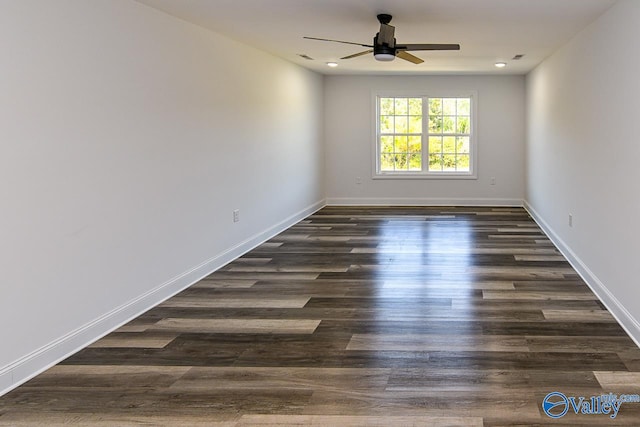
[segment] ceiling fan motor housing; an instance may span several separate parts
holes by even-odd
[[[396,51],[395,47],[391,47],[386,44],[378,44],[378,36],[374,37],[373,46],[374,56],[376,60],[381,61],[390,61],[394,60],[396,55]]]

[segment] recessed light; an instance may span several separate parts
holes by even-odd
[[[505,62],[496,62],[495,65],[495,67],[499,68],[503,68],[507,66],[507,63]]]
[[[338,66],[338,63],[334,62],[326,62],[327,66],[334,68]]]

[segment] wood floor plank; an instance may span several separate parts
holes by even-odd
[[[639,394],[640,390],[640,372],[599,371],[595,371],[594,374],[602,387],[611,390],[616,390],[620,392]]]
[[[215,288],[213,289],[222,288],[239,288],[241,289],[250,288],[259,281],[255,280],[243,280],[233,279],[227,280],[213,279],[205,278],[192,286],[192,288]]]
[[[640,372],[640,348],[636,348],[631,350],[624,350],[617,353],[620,358],[623,362],[629,371],[634,372]]]
[[[582,310],[561,310],[543,309],[542,312],[545,318],[545,319],[553,321],[588,322],[600,321],[605,322],[616,322],[615,318],[606,310],[588,310],[590,309]]]
[[[285,272],[279,272],[275,273],[267,272],[232,272],[218,271],[211,276],[218,280],[226,280],[233,279],[235,280],[240,279],[245,281],[274,280],[315,280],[320,275],[315,273]]]
[[[386,416],[391,412],[414,416],[445,417],[452,414],[465,418],[472,417],[503,416],[510,411],[517,411],[519,419],[542,420],[538,407],[526,394],[521,395],[506,391],[490,394],[485,394],[474,392],[435,392],[422,390],[405,392],[401,391],[387,392],[350,393],[320,392],[314,394],[303,412],[314,414],[371,415]]]
[[[521,227],[517,227],[519,228],[499,228],[496,230],[500,233],[506,233],[504,234],[513,233],[532,233],[543,234],[542,230],[533,227],[529,228]]]
[[[162,336],[139,336],[139,334],[129,333],[130,334],[121,335],[111,334],[91,344],[90,347],[95,348],[110,348],[114,347],[137,348],[164,348],[176,338],[179,334],[174,334]]]
[[[511,336],[492,336],[458,335],[454,336],[444,335],[408,335],[354,334],[348,344],[347,350],[362,350],[366,351],[387,350],[410,351],[522,351],[529,351],[527,342],[523,337]]]
[[[239,258],[234,261],[234,264],[264,264],[268,263],[272,261],[272,258],[265,258],[244,256],[240,258]]]
[[[526,340],[528,344],[530,351],[534,352],[543,351],[578,353],[598,353],[602,352],[611,353],[617,353],[622,351],[636,349],[635,343],[629,338],[625,336],[610,337],[602,336],[586,336],[526,336]]]
[[[0,426],[64,425],[101,426],[179,425],[235,426],[464,426],[603,425],[604,417],[570,414],[557,421],[545,416],[541,401],[553,390],[586,397],[609,393],[640,393],[640,350],[524,209],[517,207],[327,206],[154,308],[0,398]],[[616,420],[606,419],[606,425],[640,426],[640,404],[624,404]]]
[[[158,388],[170,386],[189,371],[190,367],[178,366],[143,366],[121,365],[56,365],[25,384],[23,388],[53,388],[57,387],[74,388],[100,388],[127,387],[137,388],[142,387]]]
[[[364,415],[360,416],[340,415],[260,415],[243,415],[237,425],[238,427],[251,426],[277,427],[282,426],[319,426],[372,427],[422,427],[426,426],[435,427],[457,427],[461,426],[474,427],[483,427],[482,417],[412,416],[370,416]]]
[[[140,318],[137,318],[115,330],[114,333],[129,332],[134,333],[147,331],[148,328],[157,322],[157,320],[152,320]]]
[[[306,297],[276,298],[205,298],[202,295],[198,296],[177,296],[166,301],[157,307],[174,307],[197,308],[239,308],[243,307],[258,308],[303,308],[310,298]]]
[[[13,411],[0,417],[0,426],[31,427],[60,427],[73,426],[110,427],[173,426],[214,427],[238,427],[240,417],[235,415],[226,415],[204,416],[199,414],[193,415],[183,414],[179,415],[135,414],[102,413],[64,412],[23,412]]]
[[[262,243],[258,248],[255,249],[271,249],[280,247],[283,243],[282,242],[278,242],[268,241],[270,242],[266,242]]]
[[[242,265],[230,266],[223,271],[238,272],[254,272],[258,273],[281,272],[287,273],[324,272],[332,272],[339,273],[348,271],[348,267],[324,266],[279,266],[257,265],[254,266]]]
[[[566,259],[561,255],[550,255],[530,254],[525,255],[515,255],[514,258],[517,261],[546,262],[566,262]]]
[[[542,291],[536,292],[521,291],[517,290],[513,291],[501,291],[487,290],[483,292],[483,298],[490,300],[574,300],[597,300],[597,298],[594,294],[586,292],[582,293],[576,293],[546,292]]]
[[[556,248],[520,248],[516,247],[506,248],[450,248],[444,247],[426,248],[420,245],[410,247],[404,246],[386,246],[382,245],[374,248],[353,248],[350,253],[359,254],[392,254],[396,253],[413,254],[444,254],[453,255],[457,254],[472,255],[517,255],[513,257],[518,261],[524,261],[531,260],[540,261],[547,257],[554,261],[566,261],[563,256],[558,256]],[[528,257],[534,259],[524,259]]]
[[[328,368],[268,367],[194,367],[178,380],[172,384],[170,388],[175,391],[201,389],[270,389],[277,388],[281,389],[320,390],[385,390],[391,369]]]
[[[409,368],[392,370],[386,389],[388,391],[413,391],[417,392],[422,390],[450,392],[462,391],[467,392],[475,391],[488,393],[509,390],[515,393],[520,392],[527,393],[533,390],[546,390],[560,384],[573,390],[579,389],[598,388],[600,385],[592,371],[583,371],[573,370],[565,372],[561,371],[545,372],[541,370],[509,369],[474,369],[470,368],[454,369],[438,369],[431,367],[425,368]]]
[[[312,334],[320,323],[320,320],[310,320],[298,319],[294,320],[282,319],[193,319],[167,318],[161,320],[151,327],[150,330],[166,330],[186,332],[209,333],[257,333],[280,334]]]

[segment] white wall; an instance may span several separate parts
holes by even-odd
[[[18,0],[0,3],[0,275],[0,392],[11,386],[210,271],[323,203],[323,81],[322,76],[129,0],[64,0],[56,1]],[[240,209],[241,222],[232,223],[232,209]]]
[[[640,39],[640,1],[621,1],[533,71],[527,78],[527,184],[526,199],[532,211],[603,300],[635,338],[640,342],[640,292],[638,288],[640,244],[640,200],[639,196],[640,170],[640,131],[638,116],[640,109],[640,58],[637,54],[637,44]],[[573,214],[573,228],[568,225],[568,214]]]
[[[325,128],[327,157],[326,192],[328,203],[343,204],[355,203],[366,204],[521,204],[524,194],[524,177],[525,93],[524,76],[330,76],[325,78]],[[372,93],[379,90],[454,91],[477,91],[478,97],[477,132],[478,142],[478,180],[372,180],[373,171],[372,152],[375,140],[372,104]],[[496,177],[496,185],[490,185],[490,177]],[[363,184],[356,184],[356,177],[361,177]]]

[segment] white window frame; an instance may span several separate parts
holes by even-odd
[[[373,179],[477,179],[477,165],[478,159],[477,138],[478,96],[477,91],[373,91],[372,96],[372,107],[374,149],[372,150],[373,166]],[[469,172],[453,171],[428,171],[428,153],[429,130],[428,109],[426,116],[423,101],[422,142],[422,171],[381,171],[380,159],[381,159],[379,98],[401,98],[403,97],[412,98],[470,98],[470,129],[470,146],[469,150],[470,160],[470,168]]]

